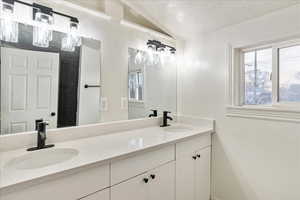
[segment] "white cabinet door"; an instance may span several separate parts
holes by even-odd
[[[177,158],[176,163],[176,200],[209,200],[210,196],[210,159],[211,161],[210,155],[211,147],[206,148],[195,152],[190,152],[190,154],[186,154]]]
[[[111,187],[111,200],[148,200],[147,196],[149,187],[148,188],[149,182],[146,183],[144,179],[149,179],[146,173],[119,184]]]
[[[192,158],[195,156],[196,152],[190,152],[190,153],[180,157],[177,157],[176,162],[176,200],[195,200],[195,183],[196,163],[195,165],[196,160]]]
[[[210,180],[211,170],[210,172],[211,164],[210,166],[211,160],[211,148],[206,148],[197,152],[196,168],[195,179],[195,189],[196,193],[195,194],[196,200],[209,200],[210,196]]]
[[[88,196],[80,199],[81,200],[110,200],[110,193],[109,189],[104,189],[106,190],[103,190]]]
[[[149,185],[149,200],[175,200],[175,162],[171,162],[158,168],[153,170],[149,171],[148,176],[150,178]]]

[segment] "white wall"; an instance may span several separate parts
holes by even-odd
[[[256,44],[261,42],[291,37],[296,35],[300,36],[300,5],[292,7],[283,9],[256,19],[205,35],[187,42],[185,52],[185,66],[181,68],[181,107],[180,113],[216,118],[217,132],[213,137],[213,192],[216,199],[221,200],[300,200],[300,195],[300,124],[284,122],[225,117],[226,99],[226,52],[227,44],[230,43],[234,46],[244,46]]]
[[[115,11],[122,10],[115,1],[109,6],[111,13],[114,15],[111,20],[104,20],[103,18],[95,16],[95,13],[87,12],[80,10],[75,7],[71,8],[60,0],[37,0],[34,2],[40,2],[47,6],[51,6],[54,10],[78,17],[80,24],[79,31],[81,35],[102,41],[101,42],[102,62],[101,71],[102,87],[101,96],[108,99],[108,111],[103,111],[101,117],[102,121],[121,120],[128,118],[128,110],[121,108],[121,97],[127,97],[127,85],[128,61],[127,63],[128,55],[128,47],[131,47],[139,49],[145,49],[147,40],[155,38],[147,33],[126,27],[120,24],[120,15]],[[17,4],[16,11],[18,14],[17,20],[26,23],[30,23],[32,20],[32,9]],[[57,16],[55,16],[55,30],[68,31],[68,19]],[[172,41],[167,41],[161,38],[156,38],[163,42],[174,45]],[[119,7],[112,10],[113,5],[114,6]],[[32,2],[32,0],[25,0],[28,2]],[[107,0],[108,4],[112,1]]]

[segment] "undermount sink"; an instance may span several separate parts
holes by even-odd
[[[193,130],[189,127],[188,127],[181,125],[176,125],[172,126],[172,125],[163,129],[168,132],[174,132],[176,133],[189,131]]]
[[[29,169],[34,169],[41,168],[60,163],[67,161],[73,158],[79,154],[79,153],[76,149],[66,148],[54,148],[52,149],[47,149],[41,150],[34,152],[15,158],[9,162],[7,163],[6,167],[12,167],[12,168],[24,170]]]

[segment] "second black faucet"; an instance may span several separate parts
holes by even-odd
[[[168,120],[171,120],[172,122],[173,118],[169,116],[168,115],[168,114],[172,113],[168,111],[164,111],[163,114],[163,125],[162,123],[161,127],[166,127],[171,125],[169,123],[168,125]]]

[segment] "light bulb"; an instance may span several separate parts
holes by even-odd
[[[18,24],[15,20],[14,22],[14,4],[10,4],[8,3],[2,2],[2,5],[0,2],[0,40],[2,40],[8,42],[18,42]]]
[[[49,42],[52,41],[53,37],[53,33],[51,27],[52,24],[54,23],[53,16],[37,11],[39,12],[35,13],[35,25],[33,28],[33,45],[38,47],[42,47],[46,48],[49,47]]]
[[[68,51],[72,52],[75,51],[76,46],[81,46],[82,40],[81,42],[81,38],[78,33],[78,23],[79,23],[77,19],[76,18],[72,18],[70,24],[70,30],[66,37],[65,36],[62,40],[62,48],[60,48],[64,51]]]

